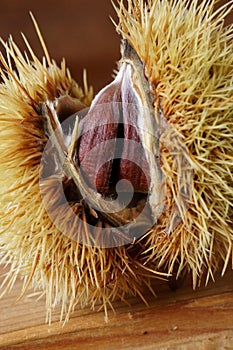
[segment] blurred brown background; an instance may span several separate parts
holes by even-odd
[[[110,20],[110,16],[116,18],[115,13],[110,0],[100,0],[96,1],[84,0],[61,0],[57,1],[49,0],[45,1],[15,0],[0,0],[0,35],[5,41],[11,33],[14,39],[20,47],[25,48],[21,36],[21,31],[25,34],[33,48],[40,58],[43,54],[35,32],[31,19],[28,11],[32,11],[40,27],[51,56],[59,63],[64,56],[73,76],[78,81],[82,81],[82,74],[83,68],[87,68],[88,72],[88,80],[90,84],[94,86],[94,90],[97,91],[112,79],[112,71],[116,67],[115,62],[120,58],[119,49],[120,37],[116,32],[114,26]]]
[[[11,33],[19,46],[24,48],[23,42],[20,33],[23,32],[27,37],[38,56],[42,57],[42,52],[28,11],[32,11],[38,22],[51,55],[58,63],[64,56],[70,69],[73,76],[78,82],[82,82],[82,72],[83,68],[87,68],[88,72],[88,80],[90,84],[94,86],[95,92],[112,80],[112,71],[116,67],[115,62],[120,58],[119,49],[120,37],[116,32],[114,26],[110,20],[110,16],[116,19],[115,12],[111,4],[111,0],[61,0],[57,1],[51,0],[32,1],[28,0],[0,0],[0,35],[5,41]],[[233,0],[221,0],[220,3],[230,2]]]

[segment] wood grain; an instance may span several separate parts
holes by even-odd
[[[33,298],[27,298],[15,304],[16,299],[19,294],[21,282],[17,281],[14,289],[0,301],[1,318],[0,323],[0,349],[33,349],[38,347],[42,349],[93,349],[97,350],[126,349],[185,349],[189,350],[204,349],[208,350],[233,349],[233,271],[228,271],[224,278],[218,277],[215,283],[211,282],[207,287],[203,286],[193,292],[189,281],[177,291],[171,291],[165,282],[160,282],[156,289],[158,297],[155,299],[148,295],[149,307],[145,306],[139,299],[129,299],[130,306],[119,302],[115,304],[115,313],[109,310],[109,319],[106,324],[103,312],[94,312],[87,309],[83,310],[77,310],[71,317],[70,321],[64,325],[59,322],[59,310],[54,311],[52,325],[45,324],[45,309],[44,300],[37,301]]]

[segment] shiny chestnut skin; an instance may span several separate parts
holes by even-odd
[[[105,196],[114,196],[116,190],[116,186],[119,180],[128,180],[133,187],[135,192],[140,193],[148,193],[148,165],[145,152],[143,148],[138,130],[137,121],[138,116],[134,115],[138,110],[136,107],[136,99],[131,86],[125,76],[108,86],[97,95],[92,107],[84,118],[80,122],[80,136],[78,140],[76,158],[82,174],[87,184],[94,188],[100,193]],[[129,190],[127,182],[124,182],[121,191],[126,192]],[[134,147],[137,142],[139,147]]]

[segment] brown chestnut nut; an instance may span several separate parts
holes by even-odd
[[[79,130],[81,134],[77,147],[77,161],[85,181],[99,192],[105,196],[113,196],[115,192],[115,188],[119,180],[128,180],[133,187],[135,192],[140,193],[148,193],[150,179],[149,176],[149,166],[139,133],[137,123],[137,119],[141,113],[139,108],[136,94],[130,81],[131,79],[131,70],[124,64],[114,82],[108,86],[97,95],[87,115],[80,121]],[[126,192],[130,189],[127,187],[128,182],[123,182],[120,191]]]
[[[143,64],[126,41],[122,46],[122,59],[119,70],[114,81],[99,92],[92,102],[89,111],[79,112],[80,108],[78,101],[73,103],[69,102],[69,108],[63,105],[67,100],[59,100],[56,105],[48,101],[43,107],[43,114],[47,122],[46,127],[47,133],[51,136],[56,154],[52,152],[56,168],[60,162],[61,166],[59,171],[64,183],[65,179],[73,182],[72,189],[76,187],[78,199],[85,201],[89,217],[93,216],[95,220],[100,217],[104,217],[104,222],[108,222],[118,227],[131,224],[135,233],[135,225],[144,226],[148,229],[153,225],[163,210],[164,196],[162,184],[163,180],[162,171],[159,164],[159,144],[160,114],[158,109],[156,118],[150,86],[145,76]],[[64,127],[64,111],[72,109],[76,105],[78,113],[73,117],[70,125]],[[137,223],[135,219],[139,211],[144,211]],[[61,117],[59,111],[63,111]]]

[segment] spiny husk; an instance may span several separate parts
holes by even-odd
[[[12,287],[18,274],[24,278],[23,293],[30,287],[44,290],[49,318],[52,307],[61,302],[61,318],[70,313],[76,305],[94,307],[98,301],[105,308],[117,297],[124,299],[127,294],[140,294],[143,282],[150,288],[146,270],[152,267],[155,273],[160,271],[171,272],[178,266],[178,275],[185,269],[192,270],[194,286],[205,268],[210,277],[222,261],[225,269],[232,256],[233,231],[232,227],[233,211],[233,188],[232,184],[233,158],[232,79],[233,75],[232,38],[232,27],[223,29],[223,21],[227,11],[226,7],[214,15],[213,8],[216,1],[203,0],[200,6],[197,0],[191,1],[128,0],[128,10],[121,2],[117,10],[120,21],[118,29],[134,48],[145,65],[145,71],[153,91],[156,108],[160,107],[164,117],[170,126],[161,139],[161,161],[167,190],[166,209],[155,227],[140,240],[129,246],[106,249],[91,246],[85,247],[65,236],[54,226],[47,214],[42,201],[39,187],[40,161],[47,140],[40,108],[40,103],[67,94],[75,97],[88,106],[93,98],[87,87],[82,91],[72,79],[63,62],[60,68],[51,60],[46,51],[47,62],[40,63],[28,46],[31,57],[23,56],[11,39],[6,48],[8,59],[3,62],[2,78],[3,82],[0,87],[0,131],[1,135],[0,152],[0,194],[1,198],[0,219],[0,246],[1,262],[9,265],[2,287],[3,293]],[[174,219],[174,207],[179,206],[179,186],[186,186],[190,179],[191,185],[187,208],[181,208],[181,220],[174,228],[170,224]],[[174,163],[173,137],[177,142],[177,134],[183,155],[176,155]],[[182,165],[188,166],[189,176],[182,182]],[[80,230],[85,230],[85,213],[81,211],[82,219]],[[52,185],[48,196],[60,196]],[[76,203],[70,203],[74,211],[79,209]],[[58,215],[63,215],[63,208],[58,206]]]
[[[169,127],[161,139],[161,163],[166,183],[167,195],[165,213],[144,240],[146,253],[144,254],[145,260],[154,264],[154,269],[162,268],[171,274],[176,269],[178,276],[184,268],[192,271],[194,287],[202,275],[203,271],[207,270],[207,280],[219,266],[223,267],[223,274],[232,257],[233,247],[233,54],[233,26],[224,27],[224,19],[233,9],[232,0],[216,11],[217,1],[185,1],[173,0],[169,1],[151,0],[147,1],[129,0],[127,9],[121,1],[116,9],[119,19],[118,31],[129,41],[145,65],[145,73],[152,87],[156,108],[160,107]],[[190,191],[187,208],[183,213],[182,219],[169,236],[167,230],[173,219],[174,207],[179,205],[179,177],[183,177],[185,173],[184,167],[180,169],[178,165],[185,156],[185,167],[192,169],[193,174],[190,180]],[[173,139],[178,142],[173,138],[174,130],[183,144],[176,156],[172,156]]]
[[[2,83],[0,87],[0,132],[1,136],[0,151],[1,156],[0,167],[0,196],[1,200],[0,217],[0,263],[9,265],[1,287],[2,294],[6,293],[14,284],[17,276],[21,276],[23,280],[22,296],[29,287],[40,290],[45,294],[48,320],[51,320],[51,311],[57,304],[61,304],[61,319],[69,317],[70,312],[74,310],[76,303],[82,307],[89,306],[93,308],[99,303],[99,307],[105,309],[116,298],[124,299],[126,294],[141,294],[142,284],[146,283],[150,289],[148,279],[144,273],[140,274],[140,264],[135,260],[138,253],[133,246],[114,249],[102,249],[92,246],[84,246],[64,235],[57,229],[48,215],[42,201],[39,182],[42,153],[48,140],[44,131],[44,122],[41,112],[40,104],[48,100],[52,101],[61,96],[69,95],[80,100],[84,104],[88,106],[92,99],[92,90],[88,88],[85,80],[84,91],[74,82],[63,61],[60,67],[50,59],[46,51],[47,60],[42,63],[36,58],[27,42],[30,58],[22,54],[11,38],[5,45],[7,60],[2,57],[3,68],[1,72]],[[51,180],[50,187],[47,194],[49,201],[59,202],[60,194]],[[85,213],[81,209],[80,231],[85,231]],[[56,205],[56,217],[63,218],[64,213],[63,206]],[[69,203],[74,210],[80,210],[81,204],[75,203]],[[65,218],[63,222],[69,224],[69,218]]]

